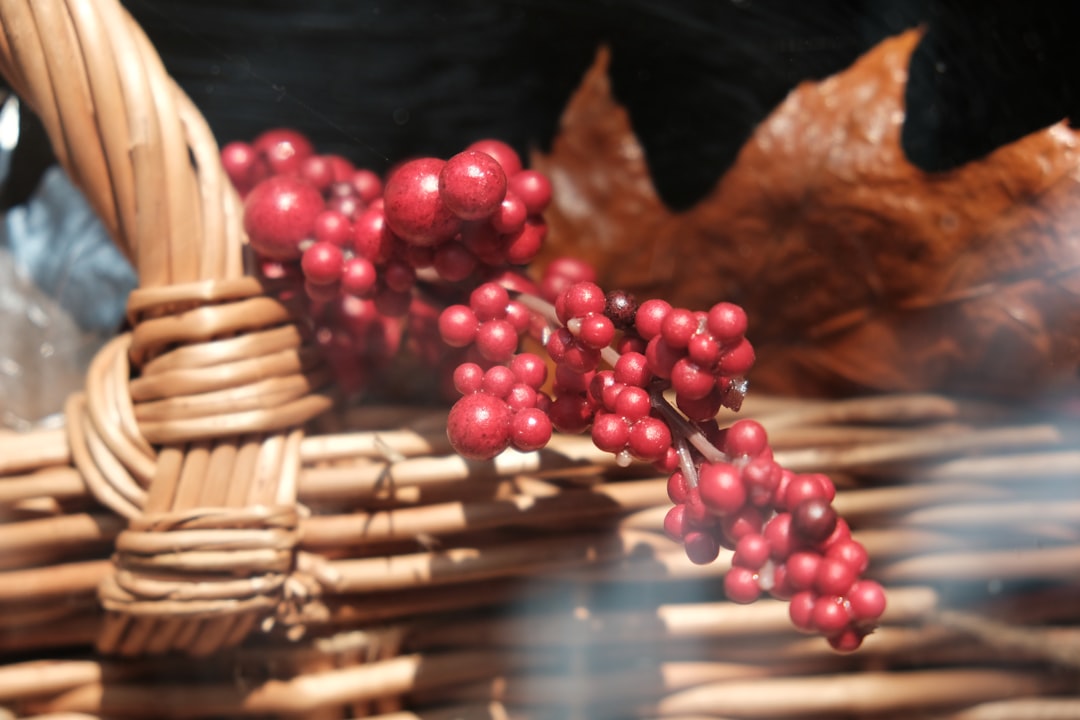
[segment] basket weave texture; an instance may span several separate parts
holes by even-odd
[[[88,371],[85,392],[68,400],[66,428],[0,436],[0,715],[58,717],[378,716],[383,718],[933,716],[964,718],[1080,717],[1080,508],[1074,426],[1067,415],[1030,416],[992,405],[923,394],[826,403],[752,397],[743,412],[765,423],[781,463],[794,470],[830,472],[841,489],[836,503],[874,559],[870,573],[889,589],[883,628],[854,656],[834,654],[820,638],[802,638],[790,628],[785,604],[770,600],[742,607],[724,601],[719,582],[729,559],[697,568],[661,533],[667,488],[645,468],[619,468],[585,438],[559,436],[542,453],[507,453],[489,462],[467,462],[452,454],[445,438],[445,411],[405,407],[335,408],[329,376],[285,309],[246,274],[239,201],[220,166],[217,146],[200,114],[167,75],[147,39],[114,0],[1,0],[0,72],[43,121],[60,161],[140,273],[127,310],[131,329],[104,347]]]

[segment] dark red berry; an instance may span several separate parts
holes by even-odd
[[[633,295],[625,291],[616,290],[608,292],[605,298],[605,306],[604,313],[612,322],[616,329],[624,331],[633,327],[638,305]]]
[[[690,531],[684,536],[685,553],[692,563],[699,565],[705,565],[715,561],[719,553],[719,545],[713,536],[707,532],[697,531]]]
[[[802,541],[808,544],[815,545],[823,541],[830,536],[836,527],[837,519],[837,514],[830,504],[822,498],[810,498],[799,503],[791,512],[792,521],[791,526],[792,532]]]

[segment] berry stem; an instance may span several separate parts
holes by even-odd
[[[539,297],[528,293],[516,293],[515,297],[521,304],[538,314],[547,324],[553,330],[564,326],[559,320],[554,305]],[[600,350],[600,359],[610,367],[614,367],[621,355],[614,347],[606,346]],[[565,327],[576,337],[581,331],[581,322],[572,322]]]
[[[673,431],[672,435],[684,437],[709,463],[725,463],[731,461],[728,456],[712,444],[700,429],[690,422],[670,404],[660,391],[651,390],[650,394],[652,405],[668,422]]]
[[[689,487],[694,488],[698,487],[698,476],[697,469],[690,451],[687,439],[680,435],[676,435],[674,439],[680,468]]]

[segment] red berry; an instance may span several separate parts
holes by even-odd
[[[722,403],[722,393],[715,387],[703,397],[696,399],[690,399],[681,394],[676,393],[676,405],[690,420],[701,422],[714,419],[719,411]]]
[[[524,408],[516,412],[512,418],[510,431],[512,444],[519,450],[528,452],[542,449],[549,442],[553,430],[551,421],[542,410],[535,408]]]
[[[700,400],[708,396],[715,386],[715,379],[711,374],[703,370],[688,358],[684,357],[676,361],[671,370],[671,377],[672,387],[678,395],[687,400]]]
[[[816,553],[808,551],[800,551],[790,554],[785,563],[787,575],[787,580],[793,589],[800,590],[808,590],[813,587],[822,558]]]
[[[316,216],[323,210],[323,198],[315,188],[298,178],[287,176],[275,176],[260,183],[246,196],[243,223],[252,248],[263,257],[278,260],[291,260],[301,257],[300,243],[311,237]]]
[[[760,597],[761,591],[757,573],[753,570],[743,567],[734,566],[725,574],[724,581],[725,595],[733,602],[744,604],[751,603]]]
[[[606,452],[617,453],[625,449],[630,435],[630,428],[627,422],[622,416],[612,413],[599,412],[594,416],[591,431],[592,439],[597,448]]]
[[[520,230],[507,234],[504,253],[507,262],[516,265],[528,265],[539,253],[547,236],[548,230],[547,224],[541,220],[535,219],[527,219]]]
[[[599,286],[591,282],[579,282],[570,286],[563,294],[563,302],[564,312],[560,315],[559,320],[564,323],[568,322],[571,318],[583,318],[591,314],[602,314],[604,309],[606,300],[603,292]]]
[[[250,144],[238,141],[227,143],[221,150],[221,157],[222,165],[233,184],[241,195],[245,195],[258,183],[270,175],[270,169],[265,161]]]
[[[634,457],[647,462],[661,459],[671,445],[672,440],[670,431],[666,424],[657,418],[643,417],[634,422],[630,429],[627,448]]]
[[[815,603],[817,598],[816,594],[811,591],[804,590],[795,594],[791,598],[789,608],[789,616],[794,626],[799,630],[805,632],[814,632],[814,628],[813,615]]]
[[[667,493],[670,500],[674,503],[678,504],[686,502],[690,495],[690,488],[684,474],[679,470],[675,470],[670,474],[667,484]]]
[[[485,392],[476,392],[462,397],[452,407],[447,420],[447,431],[449,439],[456,452],[465,458],[477,460],[490,459],[507,448],[510,442],[511,412],[503,400]]]
[[[485,373],[483,369],[475,363],[463,363],[454,370],[453,377],[454,388],[461,394],[466,395],[480,391]]]
[[[510,360],[517,350],[519,339],[514,327],[507,320],[493,319],[480,323],[477,331],[475,341],[476,347],[484,358],[493,362],[505,362]]]
[[[783,564],[773,565],[773,585],[768,591],[770,595],[774,598],[782,600],[790,600],[794,592],[787,578],[787,567]]]
[[[864,546],[860,542],[850,539],[840,540],[830,546],[826,553],[826,557],[842,562],[857,576],[861,575],[867,570],[869,562],[869,556]]]
[[[673,348],[682,349],[686,348],[691,338],[698,330],[697,320],[691,311],[681,308],[674,308],[665,315],[661,327],[661,334],[667,344]]]
[[[569,433],[580,433],[588,427],[592,419],[593,410],[584,396],[576,394],[559,395],[552,403],[549,411],[549,415],[555,428],[562,432]]]
[[[578,258],[562,257],[554,260],[546,266],[540,285],[541,296],[550,302],[555,302],[556,298],[572,285],[578,282],[594,282],[597,274],[592,266]]]
[[[709,311],[707,318],[707,328],[710,334],[722,345],[729,345],[736,341],[741,340],[747,329],[747,318],[744,310],[737,305],[725,302],[715,304]]]
[[[439,246],[434,253],[432,264],[439,276],[449,282],[459,282],[469,277],[477,266],[478,262],[476,257],[459,242],[447,242]]]
[[[723,516],[738,511],[744,504],[747,497],[740,473],[734,466],[726,463],[703,463],[699,473],[699,491],[703,502],[709,510],[715,514]]]
[[[302,160],[298,169],[298,174],[322,192],[326,192],[334,181],[333,165],[326,156],[312,155]]]
[[[504,142],[493,139],[482,139],[469,145],[466,149],[486,153],[497,161],[507,177],[513,176],[522,170],[522,162],[517,152],[510,146]]]
[[[826,557],[820,563],[815,578],[814,589],[824,595],[844,596],[857,579],[853,570],[842,561],[834,558]]]
[[[602,371],[595,374],[589,390],[590,399],[593,403],[610,411],[616,412],[618,397],[627,386],[614,380],[614,373],[610,371]]]
[[[303,135],[297,131],[285,128],[278,128],[265,131],[254,139],[252,144],[257,152],[265,157],[274,175],[290,174],[297,173],[303,160],[314,154],[314,149],[310,141]]]
[[[886,598],[884,590],[880,584],[871,580],[861,580],[852,586],[848,593],[847,598],[853,618],[859,622],[876,621],[883,613],[886,606]]]
[[[752,420],[739,420],[732,424],[728,429],[725,435],[724,449],[730,455],[734,457],[748,456],[755,457],[761,454],[767,447],[767,435],[762,425]]]
[[[500,365],[496,365],[486,370],[483,377],[482,386],[483,391],[496,397],[505,399],[516,383],[516,379],[510,369],[505,366]]]
[[[465,220],[477,220],[489,217],[498,210],[507,190],[507,178],[500,164],[489,154],[474,150],[466,150],[451,157],[444,165],[439,175],[439,192],[444,203],[457,216]]]
[[[652,299],[644,301],[639,307],[635,319],[635,326],[639,335],[646,340],[650,340],[660,334],[663,321],[666,316],[672,309],[671,305],[665,301],[657,299]]]
[[[563,364],[558,364],[556,368],[554,387],[557,392],[587,393],[596,374],[592,372],[581,373]]]
[[[845,628],[850,620],[849,614],[845,604],[841,598],[833,596],[819,596],[815,602],[812,617],[814,626],[823,634],[828,635],[838,633]]]
[[[732,543],[736,543],[747,534],[756,534],[761,533],[764,523],[764,519],[760,510],[752,506],[743,506],[734,512],[724,516],[721,522],[721,526],[725,535]]]
[[[615,378],[620,383],[644,388],[653,377],[648,367],[648,362],[644,354],[636,352],[629,352],[621,354],[613,369]]]
[[[833,546],[840,542],[852,539],[850,529],[846,521],[842,518],[838,518],[834,530],[831,535],[819,544],[820,549],[827,551]]]
[[[525,305],[516,300],[511,300],[506,307],[506,314],[505,319],[509,321],[514,327],[516,331],[520,336],[533,329],[534,317]]]
[[[341,214],[351,221],[365,208],[353,188],[348,183],[333,183],[328,190],[323,192],[329,195],[325,203],[327,209]]]
[[[721,374],[731,377],[739,377],[744,375],[752,368],[756,357],[752,345],[744,338],[733,348],[723,354],[718,365],[718,369]]]
[[[656,472],[662,475],[666,474],[669,475],[679,467],[679,458],[677,450],[673,447],[670,447],[666,450],[663,458],[653,461],[652,465]]]
[[[511,360],[509,366],[518,381],[538,390],[543,385],[547,378],[547,366],[538,355],[531,353],[521,353],[514,356]]]
[[[791,531],[791,515],[787,513],[779,513],[769,520],[764,527],[763,533],[770,545],[772,558],[778,561],[783,561],[791,554],[795,547]]]
[[[721,351],[719,345],[711,335],[704,333],[697,333],[692,336],[687,345],[688,357],[700,366],[707,368],[712,368],[718,361],[721,355]]]
[[[782,468],[773,460],[762,455],[753,459],[743,467],[742,474],[746,484],[750,501],[757,506],[763,507],[771,503],[773,494],[780,481],[782,474]]]
[[[338,282],[342,276],[344,268],[344,257],[342,251],[337,245],[327,242],[316,242],[305,250],[301,259],[301,268],[307,280],[315,285],[324,285]]]
[[[384,263],[392,256],[395,239],[385,221],[385,215],[383,209],[379,207],[371,207],[362,213],[356,220],[353,227],[354,233],[353,246],[356,253],[376,264]]]
[[[381,179],[376,173],[366,169],[356,169],[348,179],[362,201],[369,204],[382,195],[383,187]]]
[[[666,379],[670,378],[672,370],[676,362],[683,357],[680,351],[670,347],[662,337],[658,335],[650,339],[646,348],[645,355],[648,361],[650,371],[658,377]]]
[[[690,488],[687,499],[685,503],[687,519],[695,528],[707,528],[716,525],[716,517],[712,515],[701,501],[700,494],[697,488]]]
[[[468,307],[460,304],[447,307],[440,314],[438,322],[439,333],[445,343],[453,347],[464,347],[472,343],[476,336],[479,323],[474,312]]]
[[[591,314],[581,319],[581,326],[577,336],[585,345],[595,349],[601,349],[608,346],[614,339],[615,329],[610,319],[601,314]]]
[[[783,505],[785,509],[792,510],[805,500],[825,500],[825,490],[815,474],[800,474],[794,476],[789,483],[785,492]]]
[[[461,221],[444,203],[439,192],[439,176],[445,164],[443,160],[432,158],[419,158],[400,164],[387,180],[383,194],[386,222],[395,234],[410,243],[420,245],[435,245],[453,236],[460,229]]]
[[[324,210],[315,217],[313,232],[314,239],[318,242],[329,242],[340,247],[346,247],[351,245],[354,235],[352,224],[348,217],[341,213],[333,210]]]
[[[504,318],[506,314],[506,309],[510,299],[508,291],[498,283],[488,282],[478,286],[471,292],[469,304],[479,320],[484,321]]]
[[[533,170],[523,170],[509,177],[509,190],[523,201],[530,215],[536,215],[542,213],[550,203],[552,196],[552,186],[547,177],[541,173]]]
[[[672,539],[678,541],[682,541],[685,536],[690,530],[690,525],[687,520],[686,514],[687,508],[685,504],[676,504],[666,512],[664,523],[664,529],[667,535]]]
[[[833,649],[839,652],[852,652],[856,650],[860,647],[865,636],[864,632],[857,628],[848,627],[837,633],[828,637],[828,642]]]
[[[398,293],[404,293],[408,291],[415,285],[416,279],[416,272],[414,268],[408,264],[399,260],[390,260],[383,269],[382,278],[386,286],[391,290]]]
[[[732,561],[734,565],[758,571],[770,558],[770,547],[764,536],[756,533],[749,533],[744,535],[737,541],[734,555]]]
[[[625,418],[634,421],[647,417],[651,410],[652,404],[648,391],[635,386],[629,386],[622,389],[615,398],[614,411]]]
[[[684,536],[685,553],[692,563],[699,565],[705,565],[715,561],[719,553],[719,545],[710,533],[698,531],[690,531]]]
[[[524,201],[512,192],[508,191],[497,210],[492,216],[490,220],[491,227],[499,233],[507,235],[515,234],[523,231],[529,214]]]
[[[367,296],[375,286],[377,279],[377,272],[375,266],[367,259],[360,257],[355,257],[345,262],[343,273],[341,279],[341,287],[344,292],[357,297]]]
[[[523,383],[518,382],[513,385],[505,397],[508,406],[515,411],[535,407],[537,396],[537,391],[533,388]]]

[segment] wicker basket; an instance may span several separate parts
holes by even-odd
[[[661,532],[666,483],[642,468],[619,469],[584,438],[558,436],[546,451],[468,463],[449,452],[443,410],[408,407],[339,408],[286,310],[245,275],[239,201],[221,172],[215,143],[198,112],[165,73],[147,39],[114,0],[3,0],[0,4],[0,71],[45,124],[59,159],[137,268],[142,283],[128,303],[132,330],[106,345],[88,372],[85,392],[68,401],[66,428],[0,436],[0,716],[53,718],[294,716],[311,718],[820,717],[1080,718],[1080,454],[1071,447],[1077,426],[1066,414],[1028,412],[935,396],[900,396],[836,402],[751,398],[743,413],[763,421],[785,466],[831,473],[841,490],[835,502],[874,558],[870,573],[889,588],[883,627],[856,654],[836,654],[819,638],[795,634],[783,603],[728,604],[719,586],[727,561],[696,568]]]

